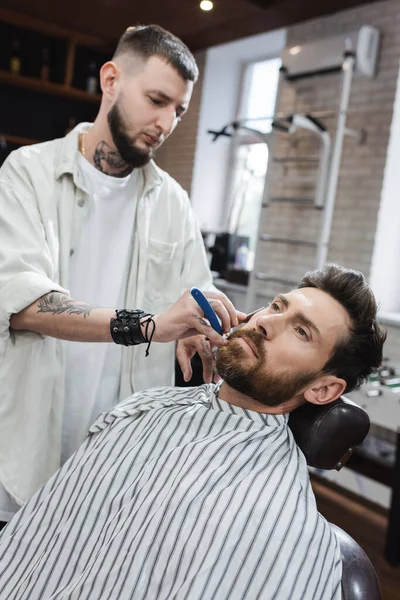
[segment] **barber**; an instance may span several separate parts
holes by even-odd
[[[154,344],[149,354],[136,342],[173,340],[205,328],[198,310],[187,296],[171,314],[168,308],[191,286],[212,290],[212,280],[201,235],[186,192],[153,162],[158,148],[168,139],[188,109],[198,70],[194,57],[179,39],[156,25],[128,28],[120,39],[111,61],[107,61],[100,70],[101,103],[94,123],[81,123],[65,137],[12,151],[0,169],[0,521],[17,510],[75,452],[95,418],[138,390],[173,384],[176,344]],[[191,358],[197,346],[208,359],[212,355],[202,334],[179,339],[179,360],[187,376]],[[115,308],[139,308],[154,317],[123,312],[115,313]],[[234,322],[233,307],[229,306],[230,320]],[[227,326],[227,313],[220,316]]]

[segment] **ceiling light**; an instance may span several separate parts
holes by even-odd
[[[302,46],[298,45],[291,48],[290,47],[289,53],[292,55],[296,55],[301,51],[301,47]]]
[[[213,9],[213,2],[210,0],[202,0],[200,3],[200,8],[204,11],[209,11]]]

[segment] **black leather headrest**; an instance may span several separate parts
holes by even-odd
[[[292,412],[289,418],[289,424],[297,444],[305,455],[308,465],[318,468],[339,470],[350,456],[354,448],[362,442],[368,433],[370,425],[369,415],[355,403],[342,396],[337,400],[329,404],[321,406],[312,404],[308,402]]]

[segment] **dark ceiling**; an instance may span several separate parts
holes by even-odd
[[[164,27],[183,39],[192,50],[196,50],[282,27],[319,16],[332,13],[361,4],[368,4],[370,0],[214,0],[214,10],[204,13],[199,7],[200,0],[98,0],[1,0],[1,7],[80,32],[99,36],[107,42],[114,43],[128,25],[156,23]]]

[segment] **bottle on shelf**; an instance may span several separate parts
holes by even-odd
[[[43,47],[42,50],[41,66],[40,71],[40,79],[44,81],[49,81],[50,77],[50,70],[49,51],[47,47]]]
[[[89,74],[86,81],[86,91],[92,94],[96,94],[98,85],[97,71],[96,67],[96,63],[92,60],[89,65]]]
[[[11,72],[15,75],[19,75],[21,71],[21,47],[20,42],[18,38],[14,38],[12,45],[12,49],[9,67]]]

